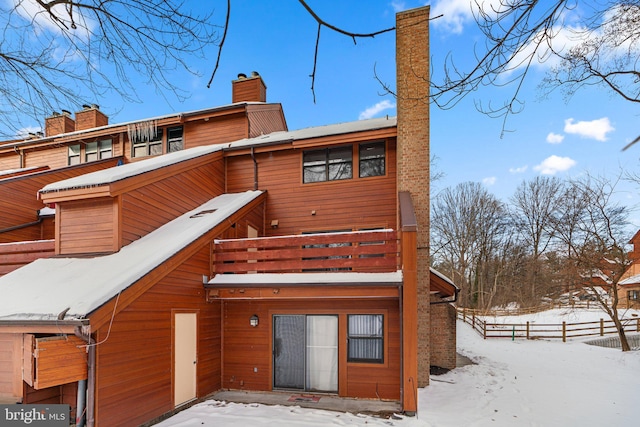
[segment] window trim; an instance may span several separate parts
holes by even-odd
[[[347,344],[346,349],[347,363],[361,365],[371,365],[378,366],[385,365],[387,360],[387,348],[388,344],[387,339],[387,317],[384,313],[372,312],[367,313],[347,313],[346,318],[346,330]],[[353,337],[349,330],[351,316],[378,316],[382,318],[382,330],[380,336],[372,337]],[[381,345],[381,359],[368,359],[352,357],[350,353],[350,345],[349,341],[352,339],[370,339],[380,341]]]
[[[157,128],[157,130],[155,138],[148,141],[141,141],[135,142],[131,141],[131,158],[137,159],[146,157],[151,156],[155,156],[165,154],[163,145],[164,137],[164,128]],[[137,148],[142,148],[145,147],[145,154],[136,156],[135,153]],[[150,148],[160,146],[160,152],[152,154]]]
[[[358,142],[358,177],[361,178],[383,177],[387,175],[387,144],[385,140],[379,140],[375,141]],[[362,173],[363,168],[362,167],[363,159],[361,155],[363,151],[363,146],[370,145],[376,145],[381,143],[383,152],[382,160],[383,174],[371,175],[363,176]],[[369,161],[377,159],[378,158],[372,159],[365,159]]]
[[[77,144],[71,144],[67,146],[67,164],[68,166],[72,166],[81,164],[81,151],[82,153],[81,144],[79,143]],[[72,147],[77,147],[77,154],[72,154]],[[72,159],[77,159],[77,162],[72,162]]]
[[[180,125],[178,126],[172,126],[166,128],[167,132],[166,143],[166,153],[169,153],[184,150],[184,126]],[[180,137],[179,139],[181,144],[181,148],[177,150],[170,150],[172,140],[173,142],[177,141],[177,138],[171,138],[170,135],[172,131],[177,131],[175,130],[180,129]]]
[[[84,162],[86,163],[105,159],[113,157],[113,140],[109,138],[108,139],[104,139],[92,141],[85,144],[84,151]],[[90,154],[95,154],[96,158],[91,160],[87,159]],[[95,144],[95,149],[92,148],[89,152],[88,148],[90,144]],[[109,151],[109,157],[103,154]],[[106,149],[107,142],[109,147],[110,148]]]
[[[302,153],[302,183],[304,184],[325,183],[353,179],[354,175],[353,165],[354,167],[354,144],[343,144],[341,145],[309,150],[304,150]],[[330,179],[331,165],[332,165],[330,155],[332,151],[345,150],[346,152],[346,148],[350,148],[350,157],[348,162],[343,162],[333,163],[333,165],[338,164],[350,164],[350,172],[348,177],[334,179]],[[306,170],[318,165],[307,165],[308,161],[306,161],[305,156],[314,153],[318,154],[322,152],[324,153],[324,180],[319,180],[307,181],[305,172]]]

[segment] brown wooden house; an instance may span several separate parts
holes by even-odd
[[[414,104],[407,95],[398,99],[398,118],[383,118],[288,131],[281,110],[265,114],[273,105],[247,102],[136,126],[117,125],[122,164],[45,183],[38,190],[38,202],[55,209],[52,238],[46,255],[0,277],[0,400],[27,403],[68,403],[76,415],[86,414],[87,425],[123,426],[144,424],[222,389],[328,393],[336,396],[397,401],[406,413],[417,412],[417,388],[428,385],[430,365],[455,368],[455,312],[450,305],[458,290],[449,280],[428,267],[429,164],[427,103]],[[428,66],[428,50],[422,59],[404,45],[428,46],[428,7],[398,14],[398,80],[421,93],[429,86],[415,74],[415,66]],[[133,158],[137,138],[151,139],[157,128],[167,129],[183,122],[183,148],[172,152],[164,139],[162,154]],[[211,133],[210,122],[238,113],[246,133],[229,133],[223,142]],[[234,92],[263,93],[262,78],[254,76],[234,82]],[[111,135],[107,125],[92,130]],[[77,130],[64,137],[73,145]]]

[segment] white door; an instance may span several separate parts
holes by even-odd
[[[174,313],[174,405],[177,406],[196,398],[197,350],[197,313]]]

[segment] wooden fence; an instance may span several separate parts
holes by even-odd
[[[468,310],[458,308],[458,318],[472,326],[484,339],[491,338],[530,339],[561,339],[565,343],[567,339],[592,336],[604,336],[610,334],[618,334],[613,321],[601,318],[597,321],[570,323],[565,322],[554,324],[529,322],[519,323],[493,323],[485,320],[473,310]],[[622,319],[622,324],[625,332],[640,332],[640,318]]]

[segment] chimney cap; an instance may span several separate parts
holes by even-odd
[[[256,71],[252,71],[251,74],[252,77],[258,77],[259,75],[260,74]]]
[[[246,74],[242,73],[240,73],[237,75],[238,79],[245,79],[247,78]]]
[[[71,116],[71,112],[69,110],[63,109],[61,110],[63,115],[67,116]]]

